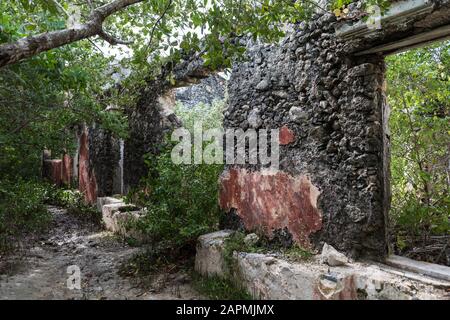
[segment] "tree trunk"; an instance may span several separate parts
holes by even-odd
[[[21,39],[13,43],[8,43],[0,45],[0,67],[18,62],[31,57],[45,51],[97,35],[112,44],[125,43],[125,42],[114,38],[103,31],[102,26],[103,21],[109,16],[129,6],[146,0],[115,0],[115,1],[97,8],[90,15],[88,22],[75,29],[68,29],[44,33],[37,35]]]
[[[95,25],[84,25],[80,28],[74,29],[68,29],[40,34],[35,36],[22,39],[14,43],[1,45],[0,48],[0,67],[20,61],[24,59],[29,58],[42,52],[84,39],[95,35],[99,32]]]

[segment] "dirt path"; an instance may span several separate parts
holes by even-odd
[[[121,263],[127,260],[138,250],[118,241],[111,233],[103,231],[68,214],[66,210],[55,207],[49,207],[49,211],[54,215],[53,225],[49,232],[19,254],[8,257],[9,261],[19,261],[10,275],[0,275],[0,299],[181,299],[195,299],[200,297],[190,286],[184,274],[174,274],[164,278],[164,285],[159,289],[145,290],[128,278],[121,277],[118,273]],[[66,282],[70,276],[68,266],[78,266],[80,270],[81,289],[69,289]]]

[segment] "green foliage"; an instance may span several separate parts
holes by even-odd
[[[209,104],[201,103],[191,108],[185,106],[181,103],[177,103],[174,111],[177,116],[181,119],[183,123],[183,127],[191,131],[191,133],[194,128],[194,121],[202,121],[204,130],[215,128],[221,128],[223,124],[222,121],[222,115],[224,108],[224,100],[216,100]]]
[[[169,148],[153,159],[146,162],[154,171],[143,181],[143,191],[139,195],[140,199],[147,209],[146,216],[138,221],[138,228],[155,241],[166,241],[171,243],[175,246],[181,246],[187,243],[193,244],[199,235],[210,232],[216,228],[218,223],[219,210],[217,202],[218,190],[218,177],[222,170],[222,165],[209,165],[205,164],[191,165],[177,165],[172,163]]]
[[[218,227],[219,209],[217,201],[218,193],[218,178],[223,169],[223,164],[173,164],[171,157],[171,151],[174,144],[168,143],[162,149],[161,153],[156,156],[148,156],[146,162],[150,170],[149,175],[142,180],[142,184],[138,192],[130,194],[128,198],[132,202],[145,207],[147,211],[145,216],[137,222],[137,227],[146,235],[155,242],[164,242],[174,247],[181,247],[187,245],[194,245],[199,235],[213,231]],[[187,109],[179,105],[177,109],[178,115],[189,130],[194,119],[204,122],[204,128],[208,129],[215,125],[221,123],[223,102],[217,102],[210,106],[200,105],[191,109]]]
[[[13,246],[24,233],[38,231],[45,227],[50,218],[44,205],[50,194],[48,188],[32,182],[40,179],[42,150],[50,148],[55,159],[65,152],[71,153],[74,148],[75,132],[78,124],[96,122],[122,135],[126,122],[122,114],[106,112],[104,106],[108,101],[107,97],[98,98],[110,80],[103,75],[109,60],[91,49],[90,44],[84,41],[78,43],[44,53],[17,64],[1,68],[0,75],[0,174],[1,197],[0,211],[0,247]],[[32,6],[26,1],[0,1],[0,43],[14,41],[26,36],[44,31],[65,28],[65,22],[48,5],[52,1],[35,1]],[[58,200],[72,211],[89,211],[77,195],[70,195],[65,191],[57,191],[62,198]]]
[[[4,179],[0,181],[0,254],[12,249],[16,246],[20,237],[26,234],[37,232],[42,230],[47,226],[51,219],[51,217],[44,204],[46,189],[40,184],[34,182],[22,181],[8,181]]]
[[[53,151],[53,155],[57,157],[65,151],[70,152],[74,149],[75,132],[78,124],[96,122],[113,131],[123,135],[126,120],[122,114],[115,112],[108,112],[104,110],[103,103],[96,98],[102,90],[100,85],[108,83],[102,79],[101,68],[104,68],[104,59],[98,57],[91,57],[82,47],[70,47],[46,53],[17,65],[2,68],[0,75],[0,152],[2,156],[0,160],[0,175],[12,177],[38,177],[40,173],[40,158],[43,150],[47,148]],[[89,68],[84,64],[89,60],[93,61]],[[90,67],[94,68],[95,72]]]
[[[446,234],[450,232],[449,214],[450,208],[448,163],[450,159],[450,129],[449,125],[450,107],[450,42],[443,43],[425,48],[412,50],[398,55],[392,56],[387,59],[388,100],[391,107],[390,125],[391,131],[391,143],[392,207],[390,216],[393,227],[399,235],[420,236]]]
[[[100,223],[101,219],[101,213],[97,210],[95,206],[90,205],[86,203],[83,195],[80,191],[76,190],[68,189],[63,189],[56,187],[52,185],[45,185],[45,201],[50,204],[66,208],[69,214],[73,214],[79,217],[84,220],[97,223]]]
[[[389,6],[391,1],[389,0],[364,0],[366,1],[362,1],[363,7],[363,9],[367,9],[371,6],[377,5],[381,10],[381,12],[385,11]],[[334,9],[340,9],[344,7],[347,7],[349,4],[357,2],[356,0],[335,0],[331,2],[331,8]]]
[[[328,11],[328,7],[321,8],[315,1],[269,0],[152,0],[135,4],[108,17],[104,24],[105,30],[119,38],[131,40],[132,57],[123,60],[122,64],[133,70],[141,80],[149,75],[152,71],[165,57],[170,56],[176,61],[180,58],[180,52],[201,51],[206,64],[213,68],[230,66],[233,59],[240,57],[245,50],[239,39],[248,35],[266,42],[274,42],[284,35],[282,27],[285,23],[296,23],[306,20],[317,10]],[[92,9],[87,1],[75,2],[67,0],[52,1],[38,0],[31,2],[24,0],[0,4],[0,42],[11,42],[27,36],[70,27],[68,21],[76,17],[79,24],[85,23]],[[105,48],[105,45],[101,39],[90,39],[89,50],[95,50],[93,46]],[[107,53],[112,56],[126,53],[127,49],[118,45],[116,50]],[[330,7],[335,8],[347,4],[349,0],[335,0]],[[371,4],[384,5],[388,0],[367,0]],[[72,12],[79,12],[79,17]]]
[[[105,88],[112,85],[112,78],[104,71],[109,69],[111,60],[92,46],[88,41],[82,41],[46,52],[17,64],[0,68],[0,155],[0,177],[17,178],[37,178],[40,173],[40,158],[43,149],[51,149],[54,157],[59,157],[64,151],[71,152],[74,147],[75,132],[79,124],[96,122],[119,135],[125,135],[126,119],[122,113],[106,111],[105,108],[115,96],[115,90],[111,89],[109,95],[104,94]],[[38,33],[65,28],[66,19],[55,6],[56,1],[25,1],[0,1],[0,43],[16,41],[21,38]],[[66,9],[68,4],[62,4]]]
[[[333,1],[331,7],[334,9],[339,9],[344,7],[351,3],[356,2],[353,0],[335,0],[337,1]]]
[[[204,277],[197,273],[193,273],[193,287],[200,293],[204,295],[210,299],[219,300],[252,300],[251,295],[245,290],[241,288],[234,283],[230,280],[225,278],[221,278],[217,276],[208,277]]]
[[[283,247],[282,252],[289,260],[296,261],[303,261],[311,259],[314,255],[311,251],[303,248],[297,245],[295,245],[290,248],[284,248]]]

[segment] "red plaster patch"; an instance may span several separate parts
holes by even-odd
[[[45,169],[46,174],[46,178],[53,184],[57,186],[61,186],[62,182],[62,161],[58,159],[53,159],[55,160],[46,160],[45,159],[44,164],[46,167],[46,171]]]
[[[292,235],[295,242],[306,248],[310,248],[309,235],[314,232],[320,230],[322,226],[322,216],[316,205],[319,191],[305,175],[292,176],[284,172],[271,173],[267,172],[248,172],[244,169],[232,169],[223,173],[221,180],[221,187],[219,199],[220,205],[224,210],[236,209],[247,229],[264,231],[268,236],[272,236],[273,230],[287,228]]]
[[[295,137],[294,132],[285,125],[282,127],[281,128],[279,134],[279,141],[280,145],[286,145],[291,143],[295,141]]]
[[[88,136],[87,130],[84,130],[80,138],[79,163],[79,189],[84,195],[86,202],[91,204],[96,202],[97,196],[97,188],[95,176],[92,170],[90,169],[89,164]]]
[[[71,184],[72,176],[72,161],[71,157],[67,154],[66,153],[63,157],[62,162],[62,181],[65,185],[69,185]]]

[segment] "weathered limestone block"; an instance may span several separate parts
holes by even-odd
[[[225,230],[220,231],[200,236],[198,242],[196,250],[195,269],[198,272],[204,275],[211,276],[211,275],[224,276],[226,268],[225,267],[225,263],[223,257],[223,248],[225,239],[233,233],[233,231]]]
[[[446,291],[450,289],[450,282],[428,278],[419,274],[409,273],[380,264],[362,263],[349,263],[344,266],[331,267],[321,263],[318,256],[304,262],[292,262],[274,255],[252,253],[234,252],[235,266],[236,273],[232,276],[234,281],[248,290],[254,298],[265,299],[333,300],[368,299],[448,299]],[[195,263],[197,271],[206,276],[213,275],[225,276],[230,274],[226,269],[222,255],[225,239],[230,235],[231,231],[220,231],[204,235],[199,238]]]
[[[128,205],[121,201],[116,202],[114,198],[106,197],[105,198],[101,198],[100,202],[104,202],[109,203],[102,205],[102,220],[104,224],[106,229],[113,232],[118,234],[124,237],[130,237],[136,240],[141,241],[145,240],[143,235],[129,225],[141,218],[142,212],[138,210],[131,211],[127,210],[122,212],[121,209],[129,209],[131,205]]]
[[[317,275],[308,271],[308,266],[300,265],[295,265],[268,255],[253,253],[237,253],[235,256],[237,265],[239,272],[237,276],[239,282],[243,283],[251,295],[256,298],[263,299],[312,299],[314,294],[314,285]]]
[[[119,211],[120,208],[125,208],[126,204],[122,202],[118,202],[116,203],[112,203],[103,205],[102,208],[102,219],[104,223],[106,229],[113,232],[118,232],[119,228],[115,216]]]
[[[349,261],[347,257],[343,254],[339,252],[331,246],[326,243],[325,243],[322,249],[320,259],[322,263],[325,263],[331,266],[335,266],[344,265],[348,263]]]
[[[124,202],[120,199],[119,199],[112,197],[100,197],[98,198],[97,199],[97,210],[101,212],[104,205],[118,203],[122,203]]]

